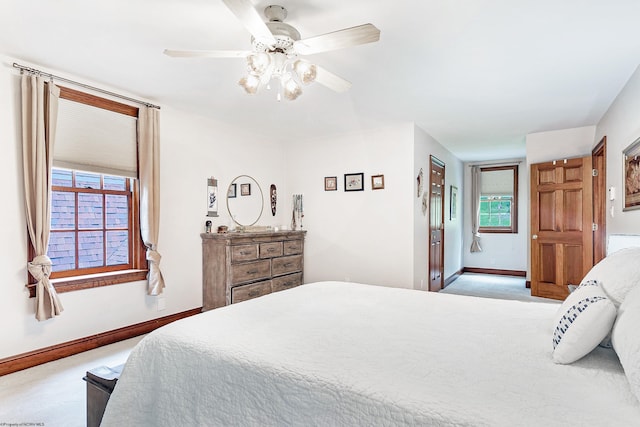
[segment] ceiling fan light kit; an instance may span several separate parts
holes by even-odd
[[[343,92],[351,88],[351,83],[315,64],[299,58],[299,56],[329,51],[379,41],[380,32],[373,24],[366,24],[329,33],[301,40],[300,33],[292,26],[283,22],[287,15],[286,9],[278,4],[265,7],[264,13],[269,21],[265,23],[254,8],[250,0],[222,0],[225,4],[252,35],[251,42],[253,50],[249,52],[231,51],[195,51],[165,50],[166,55],[174,57],[246,58],[247,66],[247,75],[241,78],[238,83],[249,94],[256,94],[262,86],[270,89],[272,80],[277,84],[277,99],[281,101],[282,95],[288,100],[294,100],[302,94],[302,86],[316,81],[324,86],[337,92]]]

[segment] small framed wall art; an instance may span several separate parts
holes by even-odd
[[[241,184],[241,196],[250,196],[251,194],[251,184],[249,183],[243,183],[245,184]]]
[[[624,204],[623,211],[626,211],[636,209],[640,209],[640,138],[635,141],[623,151],[623,155],[624,165],[623,169],[624,173]]]
[[[457,187],[453,186],[450,186],[450,220],[453,220],[457,218],[457,195],[458,191]]]
[[[236,198],[237,194],[236,192],[237,190],[237,184],[235,183],[231,183],[228,189],[227,198]]]
[[[371,178],[371,184],[372,190],[375,190],[384,189],[384,175],[372,175]]]
[[[363,177],[364,179],[364,173],[351,173],[344,175],[344,191],[364,191]]]
[[[331,177],[325,177],[324,180],[324,190],[327,191],[336,191],[337,189],[337,178],[338,177],[335,176]]]

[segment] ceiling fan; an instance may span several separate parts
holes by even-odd
[[[244,58],[247,62],[248,75],[238,81],[248,94],[254,94],[262,87],[270,88],[270,84],[273,80],[278,86],[277,97],[279,101],[282,96],[292,101],[302,94],[302,84],[308,84],[315,81],[337,92],[346,92],[351,86],[350,82],[299,56],[330,51],[378,41],[380,36],[380,30],[369,23],[301,40],[300,33],[294,27],[284,22],[288,12],[284,7],[276,5],[266,6],[264,13],[269,22],[264,22],[249,0],[222,0],[225,4],[251,34],[252,51],[220,50],[164,50],[165,54],[172,57]]]

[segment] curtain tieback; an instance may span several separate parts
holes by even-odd
[[[157,251],[151,248],[147,248],[146,258],[149,262],[149,269],[148,278],[149,284],[148,295],[159,295],[164,287],[164,281],[159,265],[162,257]]]
[[[156,250],[148,248],[146,254],[146,259],[151,262],[153,266],[159,266],[162,257],[161,256]]]
[[[29,261],[27,267],[30,274],[39,282],[46,278],[49,278],[52,270],[52,262],[47,255],[39,255],[34,258],[30,263]]]

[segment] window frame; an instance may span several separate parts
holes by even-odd
[[[516,165],[485,167],[480,168],[481,173],[485,172],[509,170],[513,170],[513,189],[511,205],[511,226],[495,226],[487,227],[479,226],[478,231],[480,233],[503,233],[518,234],[518,182],[519,168],[517,164]]]
[[[107,267],[103,270],[96,271],[95,268],[72,270],[61,272],[52,273],[50,281],[58,293],[66,292],[138,281],[147,279],[148,265],[146,258],[146,248],[141,236],[139,219],[140,215],[139,206],[139,183],[138,178],[131,179],[129,237],[131,241],[130,257],[127,269],[115,269]],[[139,108],[76,90],[60,86],[60,98],[134,117],[138,118]],[[31,297],[35,297],[36,281],[29,272],[27,286]],[[28,260],[35,258],[35,250],[28,232]],[[100,190],[101,194],[110,190]],[[52,186],[51,191],[55,191]]]

